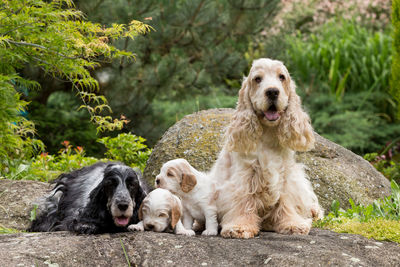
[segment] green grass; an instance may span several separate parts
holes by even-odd
[[[22,231],[15,229],[11,228],[7,228],[0,225],[0,234],[8,234],[19,233]]]

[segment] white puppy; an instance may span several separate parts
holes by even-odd
[[[143,201],[139,209],[139,223],[128,226],[128,230],[133,231],[142,231],[146,230],[158,232],[173,230],[175,234],[191,236],[196,234],[194,231],[185,229],[180,219],[182,215],[182,205],[180,199],[167,190],[158,188],[149,193]]]
[[[216,201],[218,194],[215,184],[206,174],[198,171],[194,168],[184,159],[176,159],[166,162],[162,167],[160,173],[156,178],[155,182],[155,186],[159,188],[163,188],[168,190],[181,198],[183,207],[183,224],[186,229],[192,229],[194,220],[199,224],[194,228],[205,225],[205,229],[202,233],[202,235],[218,235],[218,229],[217,212]]]

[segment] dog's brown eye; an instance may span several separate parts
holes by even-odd
[[[174,175],[170,172],[167,172],[167,176],[172,177]]]
[[[262,80],[263,79],[259,76],[256,76],[258,77],[254,77],[256,78],[254,79],[256,83],[260,83]]]
[[[163,218],[165,218],[169,216],[165,213],[162,213],[157,216]]]
[[[285,77],[282,73],[281,75],[280,73],[279,78],[281,81],[285,81],[286,78]]]

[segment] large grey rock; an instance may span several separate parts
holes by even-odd
[[[32,209],[32,202],[47,193],[51,188],[50,184],[40,182],[24,180],[18,181],[14,180],[0,179],[0,226],[22,230],[26,230],[29,224],[30,212]]]
[[[328,211],[333,200],[339,200],[343,207],[349,207],[348,199],[352,198],[356,203],[368,204],[380,197],[390,194],[390,182],[370,164],[361,157],[342,147],[316,134],[316,146],[311,152],[298,153],[297,160],[305,164],[307,173],[322,206]],[[186,116],[167,131],[155,146],[144,171],[144,177],[152,184],[163,163],[172,159],[181,157],[185,158],[196,168],[203,171],[208,171],[216,159],[222,145],[223,135],[233,113],[234,109],[213,109]]]
[[[256,266],[264,265],[273,266],[400,266],[400,247],[397,243],[385,242],[379,242],[356,235],[334,233],[328,230],[312,229],[308,236],[290,235],[283,235],[270,232],[263,232],[256,238],[247,240],[227,239],[220,237],[206,237],[202,236],[188,237],[171,234],[147,232],[94,235],[78,235],[66,232],[4,234],[0,236],[0,266],[49,266],[53,267],[64,266],[128,266],[128,261],[131,266]],[[31,204],[38,196],[45,194],[50,187],[44,183],[28,181],[18,181],[0,180],[0,209],[7,208],[7,212],[14,215],[2,219],[2,226],[22,229],[29,223],[28,216]]]
[[[290,236],[267,232],[261,233],[259,237],[250,240],[224,239],[220,237],[206,237],[200,236],[192,237],[180,236],[171,234],[150,232],[95,235],[90,236],[70,234],[65,232],[51,233],[37,233],[0,235],[0,266],[128,266],[128,260],[131,266],[288,266],[400,266],[400,248],[397,243],[383,242],[377,242],[357,235],[339,234],[325,230],[312,229],[309,236]]]

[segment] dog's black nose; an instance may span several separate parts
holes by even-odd
[[[279,94],[279,90],[276,88],[269,88],[266,92],[266,96],[271,100],[275,100],[277,99]]]
[[[149,230],[153,230],[154,229],[154,225],[152,224],[146,224],[146,228]]]
[[[159,185],[160,183],[160,179],[158,177],[156,180],[156,184]]]
[[[124,203],[120,203],[119,205],[118,203],[118,207],[121,211],[125,211],[128,207],[129,205]]]

